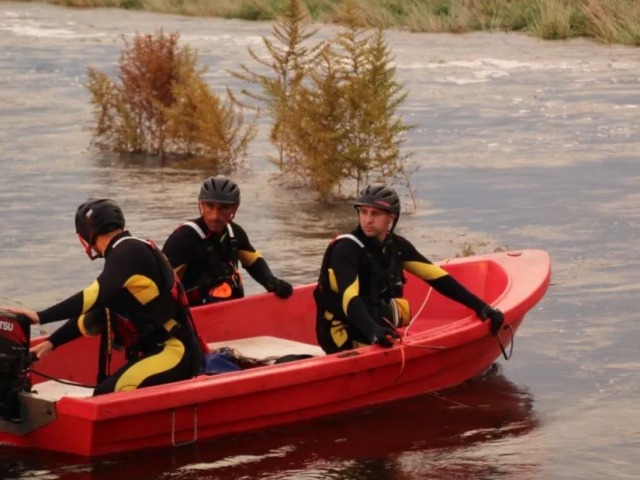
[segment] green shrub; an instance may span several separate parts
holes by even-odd
[[[273,120],[271,139],[278,150],[278,156],[273,160],[283,173],[289,174],[311,187],[323,199],[349,191],[357,192],[363,185],[372,181],[392,181],[401,179],[408,184],[408,174],[405,163],[409,156],[401,154],[400,147],[409,128],[398,115],[398,109],[407,96],[402,87],[395,79],[393,60],[386,42],[383,30],[379,29],[373,33],[364,26],[363,12],[349,1],[339,13],[343,28],[330,42],[308,47],[304,46],[315,32],[308,28],[309,18],[300,0],[289,0],[274,24],[274,36],[278,42],[262,38],[271,58],[265,61],[249,49],[252,58],[271,70],[269,75],[259,74],[245,66],[236,76],[259,86],[261,94],[245,93],[264,104]]]
[[[290,143],[288,139],[291,123],[297,121],[293,119],[292,112],[294,107],[292,103],[299,88],[308,74],[308,69],[318,56],[321,44],[309,46],[305,45],[318,30],[310,27],[310,18],[300,1],[294,0],[288,2],[278,16],[273,27],[274,40],[263,37],[263,43],[270,56],[269,60],[262,59],[253,49],[249,48],[249,54],[255,62],[269,70],[269,74],[258,73],[245,65],[241,65],[241,72],[230,72],[238,78],[258,86],[261,93],[253,93],[245,89],[243,93],[264,105],[272,123],[270,137],[277,150],[277,158],[269,157],[283,171],[288,169],[288,163],[297,153],[288,150]]]

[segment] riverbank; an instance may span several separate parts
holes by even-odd
[[[640,3],[636,0],[390,0],[353,0],[362,8],[366,22],[373,27],[391,28],[424,33],[463,33],[475,31],[517,31],[548,40],[560,40],[578,37],[589,37],[601,43],[640,46]],[[70,7],[93,8],[104,7],[129,9],[192,16],[234,18],[249,20],[273,20],[287,0],[221,0],[213,2],[209,0],[42,0],[48,3]],[[346,1],[326,0],[302,0],[314,20],[327,23],[338,23],[342,17]]]

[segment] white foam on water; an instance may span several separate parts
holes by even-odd
[[[187,34],[181,35],[181,39],[187,42],[219,44],[226,45],[234,45],[241,46],[262,44],[263,42],[262,37],[253,35],[249,36],[243,36],[226,34],[222,35],[192,35]]]
[[[446,61],[441,59],[424,62],[415,62],[408,64],[398,64],[396,69],[415,70],[424,69],[428,70],[467,69],[471,72],[469,76],[453,75],[447,75],[432,79],[437,83],[450,83],[461,85],[490,82],[492,79],[510,76],[511,72],[522,71],[569,70],[575,70],[579,68],[564,61],[547,63],[541,62],[524,62],[515,60],[486,57],[470,60],[456,60]]]
[[[34,20],[22,18],[15,12],[4,12],[4,18],[0,18],[0,31],[2,30],[13,33],[14,35],[21,36],[45,38],[81,38],[104,37],[105,33],[82,33],[57,26],[50,25]],[[75,26],[72,22],[69,26]]]
[[[471,60],[454,60],[450,61],[438,60],[423,62],[415,62],[408,64],[399,64],[397,69],[417,69],[426,68],[430,69],[459,68],[459,67],[471,69],[491,69],[496,71],[519,70],[525,69],[530,71],[554,69],[566,70],[575,69],[575,66],[571,65],[564,61],[547,63],[539,62],[525,62],[513,60],[488,57],[484,57]]]

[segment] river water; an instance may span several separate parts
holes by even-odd
[[[432,260],[441,260],[471,249],[479,254],[501,248],[541,248],[551,253],[554,279],[546,297],[528,316],[515,341],[515,355],[484,376],[438,397],[429,395],[372,412],[182,448],[123,455],[92,461],[61,455],[0,448],[0,478],[79,479],[341,479],[637,479],[640,475],[640,361],[639,357],[640,225],[640,49],[598,45],[585,40],[547,42],[517,34],[430,35],[388,32],[388,41],[396,56],[398,77],[410,93],[401,113],[415,126],[405,146],[419,168],[411,179],[420,201],[416,209],[408,201],[398,229]],[[179,170],[141,160],[131,163],[101,155],[89,149],[91,110],[83,83],[88,65],[113,74],[124,35],[158,30],[179,31],[183,42],[197,49],[214,89],[243,88],[227,71],[251,62],[246,47],[261,51],[261,36],[271,34],[271,24],[192,18],[115,10],[72,10],[35,3],[0,2],[0,213],[0,304],[21,304],[39,309],[86,286],[100,270],[100,262],[89,263],[79,247],[72,226],[76,206],[88,196],[111,196],[122,205],[132,232],[161,244],[178,223],[197,214],[196,198],[200,182],[213,172]],[[304,188],[289,188],[265,157],[273,152],[264,122],[246,163],[234,176],[242,189],[242,204],[237,217],[276,274],[296,284],[314,281],[325,245],[334,233],[352,228],[355,218],[349,203],[318,204]],[[334,30],[323,26],[319,35],[328,37]],[[247,278],[250,294],[261,290]]]

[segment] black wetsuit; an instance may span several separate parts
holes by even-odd
[[[359,227],[351,233],[361,244],[350,238],[340,238],[330,244],[324,255],[319,281],[319,286],[314,295],[317,307],[316,333],[319,345],[328,353],[352,349],[362,343],[367,344],[370,340],[364,332],[369,322],[377,322],[384,325],[379,317],[380,306],[395,297],[402,297],[404,280],[402,269],[410,272],[424,280],[440,293],[478,312],[487,304],[470,292],[443,269],[428,260],[404,237],[392,233],[391,239],[382,246],[376,239],[368,238]]]
[[[167,260],[156,247],[147,242],[133,237],[127,232],[122,232],[110,241],[104,255],[105,260],[103,271],[90,286],[57,304],[38,313],[41,324],[71,318],[50,336],[49,340],[56,347],[81,336],[102,333],[116,336],[116,342],[127,347],[128,359],[126,364],[99,384],[94,391],[95,395],[117,391],[124,391],[191,378],[197,372],[202,358],[196,335],[189,320],[187,303],[179,297],[179,284]]]
[[[187,291],[190,305],[200,305],[206,303],[244,297],[244,291],[238,268],[239,264],[259,283],[269,291],[273,289],[274,276],[267,263],[258,251],[252,246],[244,229],[232,221],[220,235],[208,229],[203,219],[199,217],[178,227],[166,240],[163,250]],[[221,286],[226,288],[221,295],[214,294],[221,290]]]

